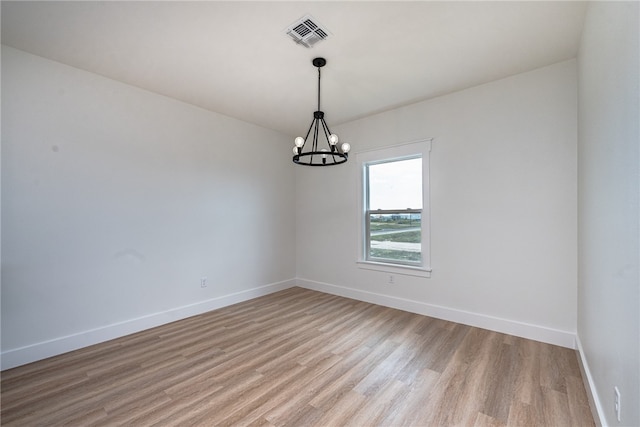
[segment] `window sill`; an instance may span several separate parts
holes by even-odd
[[[357,262],[358,268],[396,274],[429,278],[431,275],[432,270],[429,268],[405,265],[393,264],[378,262],[359,260]]]

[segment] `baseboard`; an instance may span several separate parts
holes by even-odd
[[[192,304],[102,327],[15,349],[8,350],[1,353],[1,369],[5,370],[103,342],[190,317],[282,290],[287,289],[296,285],[296,281],[292,279],[254,288],[218,297]]]
[[[567,331],[558,330],[511,320],[429,304],[422,302],[340,286],[298,278],[296,283],[301,287],[372,303],[432,317],[525,338],[560,346],[575,349],[575,333]]]
[[[5,370],[131,334],[255,298],[296,286],[350,298],[450,321],[575,349],[576,337],[574,333],[494,317],[371,292],[303,279],[293,279],[274,283],[184,306],[115,324],[7,351],[1,353],[1,369]]]
[[[578,361],[585,385],[587,395],[593,418],[598,426],[606,426],[603,408],[596,389],[594,381],[589,368],[584,350],[580,340],[579,335],[576,335],[576,351],[578,354]]]

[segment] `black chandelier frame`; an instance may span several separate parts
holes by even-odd
[[[321,109],[320,104],[321,72],[321,68],[327,64],[325,58],[316,58],[311,62],[318,70],[318,99],[317,110],[313,114],[313,119],[305,136],[303,144],[299,146],[298,142],[294,148],[293,162],[300,165],[311,166],[331,166],[345,163],[348,159],[348,152],[337,148],[338,137],[334,134],[332,134],[324,118],[324,113]],[[324,136],[327,148],[319,148],[320,136]],[[310,147],[309,151],[304,151],[304,147]],[[299,136],[296,140],[302,139]],[[308,138],[311,134],[312,139]],[[350,145],[344,144],[348,147]]]

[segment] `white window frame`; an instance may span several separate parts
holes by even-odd
[[[430,253],[430,209],[429,160],[432,138],[401,144],[374,150],[358,152],[356,156],[360,176],[358,212],[359,234],[359,242],[358,267],[363,269],[380,271],[388,273],[409,275],[423,277],[430,277],[431,270]],[[421,217],[421,244],[422,262],[418,264],[409,264],[368,260],[366,255],[368,248],[368,234],[366,217],[367,199],[367,182],[366,165],[414,158],[418,156],[422,158],[422,199],[423,203]]]

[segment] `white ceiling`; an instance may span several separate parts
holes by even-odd
[[[306,132],[316,106],[317,72],[310,62],[316,56],[326,57],[328,64],[322,69],[322,107],[330,126],[576,57],[585,11],[585,3],[565,1],[551,2],[437,2],[427,1],[397,2],[228,1],[56,2],[12,2],[2,1],[2,43],[35,54],[293,136]],[[304,14],[311,14],[331,32],[331,37],[310,49],[295,44],[283,31]]]

